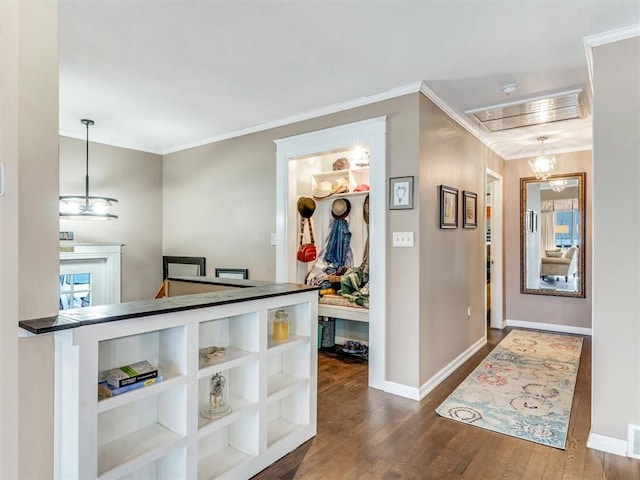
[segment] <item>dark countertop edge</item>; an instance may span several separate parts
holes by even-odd
[[[74,310],[87,311],[92,308],[107,309],[111,307],[115,309],[132,309],[129,313],[111,314],[105,313],[99,318],[90,318],[79,320],[71,318],[63,313],[55,316],[19,321],[19,327],[34,334],[45,334],[89,325],[176,312],[251,301],[267,298],[290,295],[321,289],[315,286],[281,283],[274,283],[264,282],[264,284],[256,287],[244,287],[239,289],[242,293],[249,294],[251,289],[256,288],[262,290],[249,295],[243,295],[236,298],[219,298],[229,291],[194,294],[160,299],[109,305],[105,306],[79,308]],[[158,302],[171,303],[172,299],[182,299],[174,305],[153,304],[155,308],[139,309],[144,305],[150,305],[150,302]],[[267,287],[281,287],[288,286],[293,288],[286,290],[272,290]],[[193,299],[191,303],[184,303],[184,299]]]

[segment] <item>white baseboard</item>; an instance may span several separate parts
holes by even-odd
[[[621,456],[627,456],[627,452],[628,444],[627,440],[609,437],[591,432],[589,435],[586,447]]]
[[[506,326],[525,328],[564,333],[570,333],[589,336],[592,336],[592,329],[590,328],[562,325],[525,321],[506,319]]]
[[[418,399],[422,399],[442,382],[460,366],[472,356],[487,343],[487,338],[484,336],[442,369],[438,372],[420,387]]]
[[[411,387],[397,383],[393,382],[385,381],[383,385],[381,386],[383,391],[406,398],[418,401],[420,400],[419,391],[417,387]]]
[[[442,369],[419,388],[406,386],[398,383],[386,381],[380,388],[385,392],[393,394],[418,401],[422,399],[435,388],[468,359],[487,343],[486,336],[479,340],[473,345]]]
[[[636,425],[628,424],[628,448],[627,455],[632,458],[640,459],[640,425]]]

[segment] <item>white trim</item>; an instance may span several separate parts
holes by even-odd
[[[470,121],[453,111],[425,82],[421,81],[343,102],[294,115],[208,138],[181,145],[160,149],[136,145],[128,145],[97,137],[93,138],[92,142],[123,148],[161,155],[165,155],[218,142],[225,140],[300,122],[363,106],[413,93],[420,92],[428,98],[453,120],[493,151],[493,143],[483,136],[480,125],[475,125]],[[60,129],[59,134],[63,136],[83,140],[81,134]]]
[[[493,182],[493,190],[491,216],[492,220],[491,225],[491,260],[492,264],[490,268],[491,274],[491,297],[490,328],[504,329],[506,325],[504,317],[503,301],[504,299],[504,277],[503,273],[504,251],[503,237],[504,223],[504,213],[503,204],[504,184],[502,176],[489,168],[485,168],[485,199],[486,201],[487,180],[490,178]],[[487,310],[487,294],[485,288],[485,313]],[[486,256],[486,246],[483,242],[483,256]],[[486,213],[483,212],[485,229],[486,232]]]
[[[296,282],[296,264],[288,259],[295,259],[296,246],[295,237],[289,236],[290,222],[297,218],[295,189],[289,187],[295,183],[292,167],[296,164],[293,160],[349,147],[358,142],[367,143],[370,149],[370,206],[373,213],[370,218],[370,293],[371,303],[369,311],[369,386],[385,390],[386,380],[385,341],[386,325],[386,207],[386,116],[378,117],[312,132],[275,140],[277,146],[276,161],[276,282]],[[297,232],[297,224],[293,226]]]
[[[637,24],[626,27],[602,33],[584,37],[583,42],[584,45],[588,71],[589,82],[591,94],[593,97],[593,48],[599,46],[623,40],[637,36],[640,36],[640,24]]]
[[[108,139],[104,139],[98,136],[97,137],[92,134],[91,143],[96,143],[121,148],[154,154],[158,155],[162,155],[166,153],[161,149],[137,145],[130,145],[123,143],[113,141]],[[65,137],[86,141],[86,136],[73,132],[64,130],[60,130],[58,135]]]
[[[441,383],[458,368],[469,359],[483,347],[487,344],[487,337],[485,335],[461,354],[422,385],[419,390],[419,399],[422,399]]]
[[[163,155],[180,151],[254,133],[300,122],[319,117],[324,116],[358,107],[409,94],[418,92],[421,87],[421,82],[409,84],[404,86],[394,88],[381,92],[361,97],[344,102],[324,107],[246,128],[183,145],[176,146],[167,148],[162,151]]]
[[[419,389],[415,387],[411,387],[401,384],[389,381],[385,381],[380,387],[381,390],[388,393],[396,395],[413,400],[419,401],[421,398],[419,393]]]
[[[627,440],[618,439],[590,432],[587,442],[587,447],[609,453],[621,456],[626,456],[627,452]]]
[[[435,104],[439,108],[454,121],[457,123],[486,146],[494,152],[493,143],[483,136],[480,124],[475,125],[470,121],[457,113],[448,106],[431,88],[427,83],[423,82],[422,83],[419,91]]]
[[[629,26],[585,37],[584,40],[585,44],[595,47],[623,40],[637,36],[640,36],[640,24],[635,24]]]
[[[73,244],[61,243],[60,252],[60,264],[72,260],[105,260],[105,304],[115,304],[121,302],[121,244]]]
[[[640,425],[636,425],[628,424],[628,445],[627,456],[633,458],[640,459]]]
[[[592,328],[563,325],[535,322],[506,319],[506,325],[512,327],[533,329],[558,332],[563,333],[569,333],[581,335],[592,336]]]

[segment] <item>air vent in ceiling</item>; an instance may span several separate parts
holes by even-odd
[[[582,90],[575,90],[549,96],[514,102],[467,111],[466,113],[472,115],[484,127],[489,131],[493,132],[571,119],[583,118],[587,116]]]

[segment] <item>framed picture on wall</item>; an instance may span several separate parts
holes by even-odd
[[[463,193],[463,207],[464,211],[463,218],[463,228],[470,229],[477,228],[477,194],[473,192],[468,191],[464,190]]]
[[[248,269],[228,268],[215,268],[215,276],[219,278],[242,279],[248,279]]]
[[[163,256],[163,279],[166,279],[171,276],[206,276],[206,257],[178,256]]]
[[[439,185],[440,213],[440,228],[445,229],[456,229],[458,226],[458,189],[443,185]]]
[[[414,176],[408,176],[406,177],[398,177],[390,178],[389,189],[389,209],[413,209],[413,184]]]

